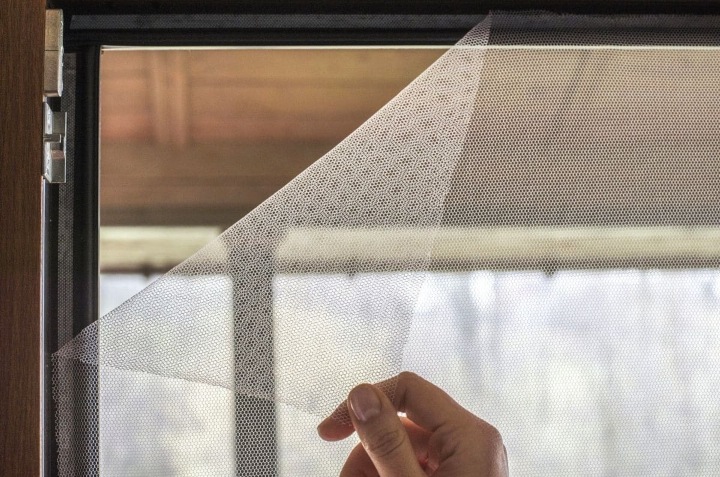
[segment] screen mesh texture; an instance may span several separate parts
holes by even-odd
[[[367,122],[297,178],[193,256],[75,337],[54,356],[60,475],[336,475],[353,442],[324,443],[315,434],[315,426],[360,382],[378,382],[408,368],[442,385],[465,406],[498,427],[506,440],[512,473],[525,475],[713,475],[720,471],[720,357],[720,207],[717,136],[720,65],[713,22],[676,17],[593,17],[495,14],[486,19]]]

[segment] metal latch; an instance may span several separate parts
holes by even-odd
[[[61,10],[46,10],[45,39],[44,88],[44,102],[43,109],[44,117],[43,144],[43,173],[46,180],[51,183],[64,183],[66,179],[65,139],[66,135],[66,113],[59,112],[59,100],[49,100],[49,98],[59,98],[62,94],[63,84],[62,80],[63,38],[63,14]]]
[[[45,101],[44,106],[44,126],[43,139],[44,147],[43,154],[44,158],[43,163],[43,173],[46,180],[51,183],[64,183],[66,180],[66,147],[67,125],[66,121],[67,113],[53,111],[49,104]]]

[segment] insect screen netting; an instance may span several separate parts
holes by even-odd
[[[491,14],[368,121],[290,183],[187,260],[73,338],[53,356],[60,475],[336,475],[354,442],[328,443],[317,438],[315,427],[359,382],[376,382],[410,369],[439,384],[465,406],[499,428],[505,439],[512,473],[520,475],[716,475],[720,469],[720,196],[719,154],[720,56],[716,18],[564,16],[534,14]]]

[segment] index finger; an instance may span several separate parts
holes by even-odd
[[[376,384],[390,398],[396,409],[400,412],[405,412],[408,418],[416,424],[432,433],[443,425],[449,423],[466,423],[469,418],[476,419],[474,415],[463,408],[441,389],[414,373],[408,372],[402,372],[397,376]],[[351,424],[346,403],[344,402],[337,407],[335,411],[318,426],[318,433],[324,440],[341,440],[352,434],[354,430]]]

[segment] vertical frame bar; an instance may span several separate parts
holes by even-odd
[[[274,357],[273,330],[272,322],[273,318],[272,303],[257,299],[258,296],[268,297],[272,296],[272,283],[274,274],[272,257],[248,257],[245,261],[253,264],[257,270],[267,271],[251,285],[256,292],[252,297],[247,296],[248,285],[246,277],[233,277],[233,304],[235,328],[234,334],[236,363],[235,372],[236,379],[245,378],[243,370],[247,363],[241,361],[248,356],[241,350],[246,346],[259,351],[259,360],[267,356]],[[239,470],[252,468],[258,477],[274,477],[278,475],[277,462],[276,415],[275,402],[252,396],[235,393],[235,463],[236,473],[240,475]],[[247,385],[254,389],[262,387],[264,392],[272,394],[275,389],[269,389],[257,380],[272,375],[274,387],[274,360],[271,358],[268,368]],[[255,340],[258,336],[269,337],[260,344]],[[238,256],[248,255],[246,250],[236,250]],[[268,458],[270,453],[273,458]]]
[[[67,163],[67,182],[63,184],[48,184],[45,188],[44,254],[45,264],[43,301],[46,305],[44,315],[46,366],[46,394],[53,394],[50,355],[98,318],[98,236],[99,98],[99,69],[100,45],[66,50],[63,75],[66,89],[61,101],[61,110],[68,112]],[[63,365],[62,376],[73,383],[73,398],[64,400],[62,406],[71,406],[72,422],[54,423],[58,403],[54,398],[48,405],[50,423],[46,422],[43,452],[53,460],[44,471],[45,476],[57,476],[60,467],[74,475],[92,476],[99,475],[99,460],[82,455],[59,451],[59,445],[69,445],[70,449],[99,448],[99,404],[97,367],[77,363],[77,366]],[[62,433],[64,442],[58,442],[58,431]]]
[[[0,476],[36,476],[41,472],[42,381],[41,288],[41,209],[42,110],[45,0],[6,0],[0,9]]]

